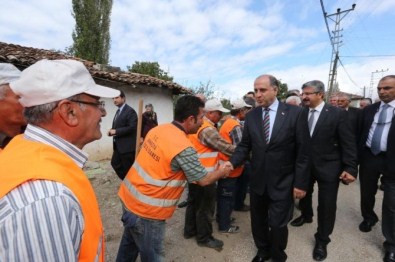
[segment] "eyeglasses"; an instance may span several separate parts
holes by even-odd
[[[78,103],[83,104],[91,105],[99,108],[100,110],[105,111],[105,101],[91,102],[84,101],[78,100],[70,100],[70,101]]]
[[[304,96],[308,96],[313,94],[317,94],[321,92],[305,92],[300,95]]]

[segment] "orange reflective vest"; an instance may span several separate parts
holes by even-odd
[[[198,129],[198,130],[196,134],[192,134],[188,136],[194,147],[198,153],[199,160],[209,173],[210,172],[214,171],[217,169],[218,161],[218,151],[215,150],[207,146],[202,144],[199,139],[199,135],[202,130],[208,127],[212,127],[215,128],[212,124],[205,119],[204,118],[202,126]]]
[[[240,126],[240,123],[236,120],[232,118],[228,118],[223,124],[220,129],[219,134],[228,142],[232,144],[232,140],[230,136],[230,132],[237,126]],[[229,175],[229,177],[236,177],[240,176],[243,171],[243,166],[242,166],[235,168]],[[222,161],[228,161],[230,157],[220,152],[219,153],[219,160]]]
[[[188,147],[193,147],[188,139],[186,133],[173,124],[163,124],[150,130],[145,139],[136,160],[123,181],[120,187],[118,194],[125,207],[138,216],[159,220],[164,220],[170,218],[173,214],[186,184],[186,178],[182,170],[175,172],[171,170],[171,162],[173,158]]]
[[[81,206],[84,219],[84,231],[81,244],[80,253],[78,257],[79,261],[104,261],[104,234],[98,204],[92,187],[87,177],[84,173],[69,156],[54,147],[46,145],[42,143],[26,140],[22,135],[18,135],[8,144],[6,149],[2,151],[0,159],[0,199],[8,193],[23,183],[30,180],[49,180],[61,183],[71,190],[78,200]]]

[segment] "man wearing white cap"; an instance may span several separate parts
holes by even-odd
[[[238,177],[240,177],[243,171],[243,167],[241,166],[232,171],[227,178],[218,181],[217,190],[217,220],[220,233],[236,233],[240,230],[238,226],[231,225],[231,214],[234,206],[237,181]],[[247,112],[253,106],[247,105],[243,99],[239,99],[231,102],[231,112],[230,110],[231,117],[226,120],[221,127],[219,134],[228,142],[236,146],[241,141],[242,135],[242,127],[239,121],[243,121]],[[219,152],[219,157],[220,161],[228,161],[230,157]]]
[[[20,97],[20,102],[25,108],[24,114],[28,124],[24,134],[16,136],[8,145],[0,156],[0,215],[0,230],[2,234],[0,241],[0,261],[27,261],[33,259],[37,261],[104,261],[104,235],[97,201],[91,185],[82,170],[88,155],[81,150],[88,143],[101,138],[100,126],[101,118],[106,115],[103,102],[99,101],[100,97],[114,97],[119,95],[119,91],[95,84],[89,72],[81,62],[70,60],[41,60],[23,71],[19,80],[12,82],[9,87]]]
[[[5,145],[8,140],[21,132],[22,126],[26,125],[23,115],[23,106],[19,103],[17,95],[9,88],[9,83],[16,80],[20,77],[20,72],[14,65],[6,63],[0,63],[0,151]]]
[[[223,241],[213,238],[212,219],[214,213],[215,207],[216,189],[215,184],[203,187],[196,184],[189,183],[188,204],[186,212],[184,231],[184,238],[190,238],[196,236],[197,243],[201,246],[217,249],[223,248]],[[210,99],[205,104],[205,114],[202,125],[197,132],[198,133],[189,136],[190,139],[199,156],[199,160],[208,172],[215,170],[218,164],[218,153],[220,152],[230,157],[236,147],[225,140],[220,136],[216,126],[223,114],[230,111],[223,107],[221,103],[218,99]]]

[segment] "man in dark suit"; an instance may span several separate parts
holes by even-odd
[[[301,200],[299,204],[301,209],[302,215],[291,222],[291,226],[301,226],[305,223],[311,223],[313,214],[312,201],[312,197],[314,182],[318,182],[318,227],[315,236],[316,243],[313,252],[313,259],[317,261],[321,261],[325,259],[327,255],[326,245],[331,241],[329,237],[333,230],[335,222],[336,212],[336,205],[339,183],[339,179],[346,184],[354,181],[357,175],[357,156],[356,139],[349,124],[346,112],[338,108],[325,104],[324,99],[325,90],[324,85],[321,81],[313,80],[302,85],[302,95],[304,104],[309,108],[308,121],[311,139],[311,181],[305,198]]]
[[[344,110],[347,111],[347,116],[352,129],[352,133],[357,134],[358,124],[358,118],[360,110],[358,108],[352,107],[350,106],[351,100],[351,99],[350,95],[344,93],[340,93],[338,96],[338,106],[339,108]],[[357,137],[356,135],[354,136]]]
[[[386,253],[383,261],[395,261],[395,125],[394,121],[395,105],[395,75],[389,75],[380,80],[377,88],[380,101],[363,109],[361,116],[361,136],[359,145],[360,167],[361,210],[363,218],[363,222],[359,225],[359,229],[363,232],[369,232],[373,226],[377,223],[378,218],[373,210],[375,202],[375,195],[377,191],[377,183],[381,173],[383,175],[384,195],[382,209],[382,231],[385,238],[384,246]]]
[[[120,96],[113,98],[113,102],[118,108],[118,109],[114,117],[112,128],[108,131],[108,135],[113,137],[113,153],[111,161],[112,166],[119,178],[123,180],[127,173],[130,168],[134,162],[135,158],[137,125],[137,115],[134,109],[125,103],[125,95],[123,91],[121,91]]]
[[[231,164],[235,167],[240,166],[252,151],[251,165],[252,169],[250,180],[250,200],[252,232],[255,244],[258,249],[257,254],[252,261],[265,261],[272,257],[273,261],[285,261],[287,257],[285,250],[287,245],[288,235],[287,225],[292,216],[293,210],[293,197],[300,199],[304,197],[309,182],[309,137],[307,123],[307,118],[302,108],[279,102],[276,97],[279,87],[279,83],[276,78],[270,75],[261,75],[254,81],[254,88],[256,101],[259,106],[249,112],[246,116],[242,138],[230,160]]]

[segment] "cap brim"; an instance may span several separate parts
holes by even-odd
[[[218,110],[222,112],[224,113],[227,113],[231,111],[225,108],[221,108],[221,109]]]
[[[94,85],[96,86],[91,87],[83,92],[94,96],[107,98],[112,98],[116,97],[120,95],[120,91],[115,89],[99,85]]]

